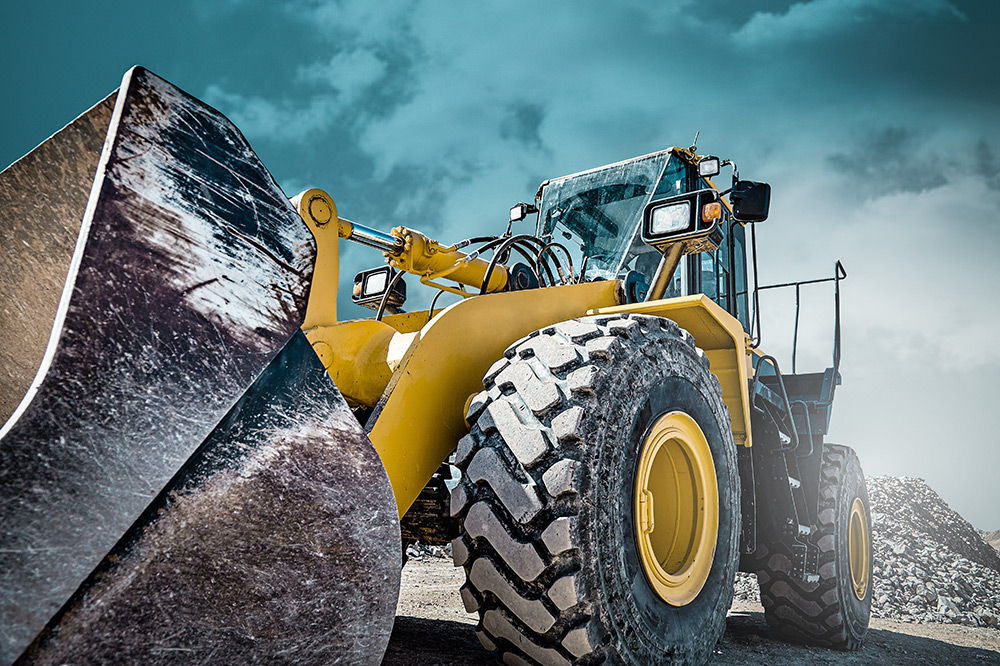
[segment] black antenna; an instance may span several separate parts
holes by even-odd
[[[692,144],[689,148],[689,151],[695,154],[697,146],[697,141],[700,134],[700,130],[697,130]]]

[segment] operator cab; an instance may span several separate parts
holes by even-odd
[[[585,265],[583,278],[588,280],[625,279],[627,296],[630,301],[643,299],[660,263],[661,252],[642,240],[641,231],[644,212],[649,204],[699,190],[719,190],[710,180],[699,175],[693,153],[683,149],[675,148],[549,181],[540,186],[536,199],[539,203],[537,236],[551,243],[561,243],[569,248],[577,266]],[[734,220],[730,204],[723,199],[722,216],[718,224],[717,248],[683,256],[664,295],[668,298],[703,293],[735,317],[749,330],[749,319],[744,224]]]

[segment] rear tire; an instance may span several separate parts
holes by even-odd
[[[757,574],[766,620],[776,633],[791,641],[846,650],[860,649],[868,627],[873,589],[869,503],[863,472],[857,454],[847,446],[824,444],[821,474],[817,533],[813,540],[818,548],[819,582],[807,583],[790,574],[792,560],[788,549],[778,542],[758,545],[761,567]]]
[[[480,615],[477,633],[483,645],[509,664],[611,663],[616,664],[704,664],[724,630],[738,557],[739,489],[735,447],[719,383],[692,337],[668,319],[639,315],[617,315],[570,320],[539,331],[511,346],[483,379],[486,390],[474,399],[469,410],[470,433],[461,440],[455,459],[463,478],[452,494],[452,513],[460,519],[461,535],[452,543],[455,564],[465,567],[467,582],[460,591],[467,609]],[[661,417],[682,413],[694,421],[711,451],[708,474],[718,482],[709,502],[718,509],[717,528],[712,531],[703,581],[695,586],[693,600],[668,604],[649,581],[637,536],[635,490],[642,456]]]

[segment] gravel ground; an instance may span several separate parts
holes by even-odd
[[[753,602],[741,601],[730,611],[727,632],[716,648],[713,666],[788,666],[804,664],[833,664],[839,666],[858,666],[872,664],[880,666],[943,666],[1000,665],[1000,631],[993,628],[931,623],[913,624],[874,617],[862,651],[851,653],[788,644],[772,638],[768,632],[761,607]],[[465,612],[458,591],[464,579],[462,570],[453,567],[450,559],[435,557],[412,558],[404,568],[396,623],[383,666],[462,666],[489,663],[489,656],[476,639],[474,631],[477,618]]]

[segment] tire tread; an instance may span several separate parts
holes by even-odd
[[[824,445],[820,484],[816,546],[819,550],[818,559],[820,580],[816,583],[808,583],[790,574],[793,562],[786,549],[779,545],[768,546],[760,541],[758,547],[759,570],[757,574],[765,617],[772,630],[780,636],[790,641],[851,651],[861,648],[865,632],[852,631],[846,609],[840,598],[846,592],[837,588],[843,584],[843,575],[837,571],[836,559],[837,497],[850,464],[860,466],[856,453],[849,447],[829,443]],[[871,587],[869,583],[868,602],[870,608]]]
[[[541,330],[510,346],[484,377],[484,390],[473,399],[468,417],[471,428],[459,445],[456,464],[462,471],[462,481],[453,491],[452,514],[466,523],[466,531],[453,544],[456,566],[465,566],[467,579],[462,595],[473,599],[481,618],[476,632],[485,646],[509,663],[545,664],[601,663],[609,657],[606,632],[597,620],[579,575],[583,562],[580,548],[573,542],[581,500],[578,490],[590,481],[583,462],[580,420],[598,402],[598,388],[625,345],[640,355],[651,338],[672,338],[693,349],[705,369],[709,359],[695,347],[694,339],[669,319],[637,315],[608,315],[564,322]],[[536,430],[545,441],[544,450],[536,445],[525,455],[518,443],[505,452],[496,439]],[[716,630],[724,628],[724,613]]]

